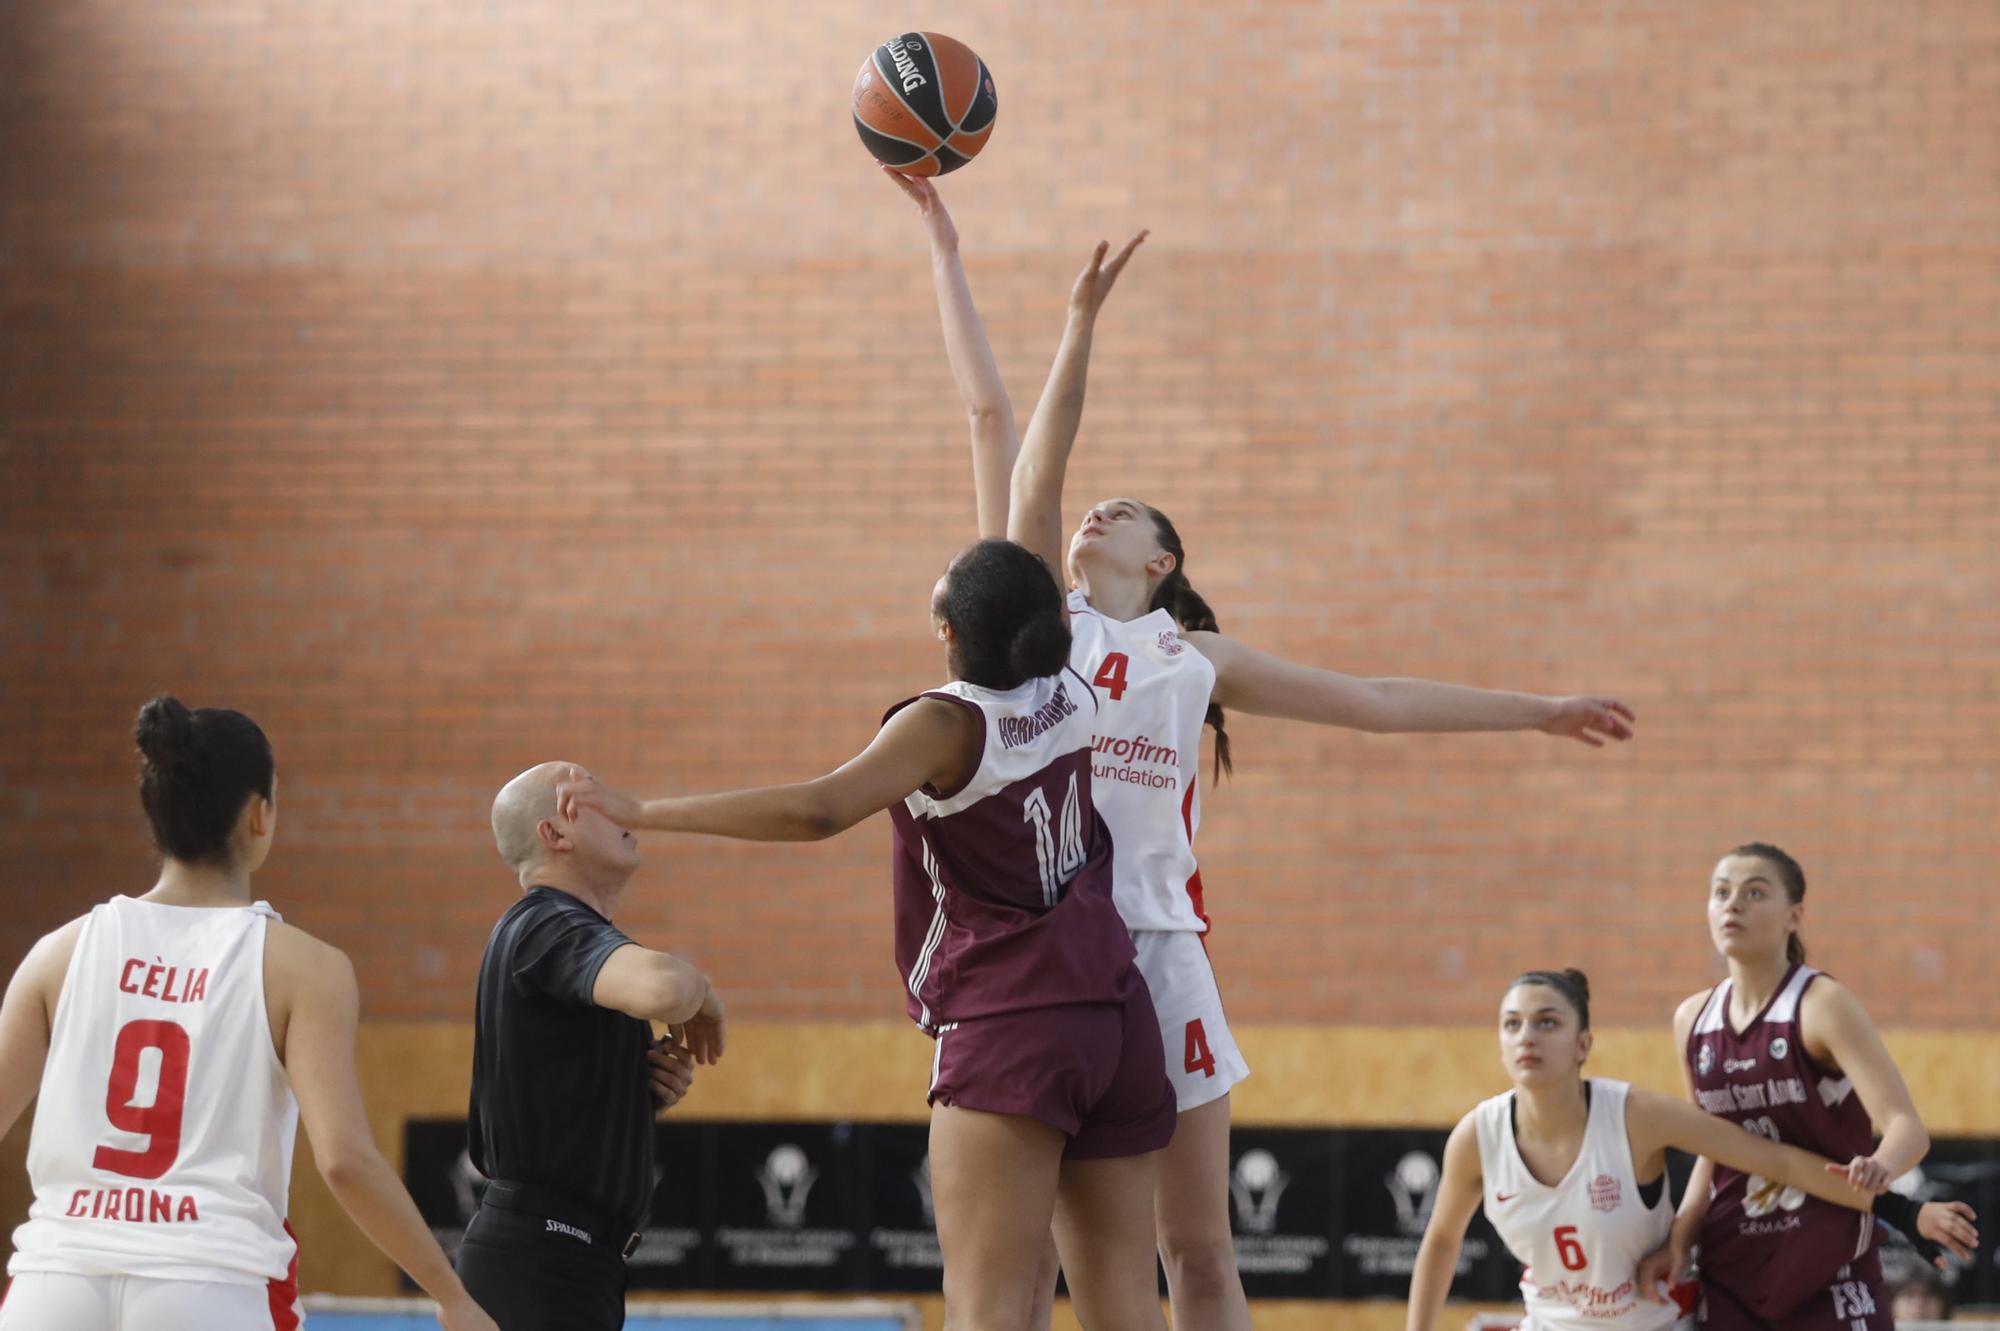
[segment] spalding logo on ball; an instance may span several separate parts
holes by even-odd
[[[947,35],[910,31],[881,44],[862,65],[854,87],[852,108],[855,126],[865,146],[882,163],[904,174],[923,176],[943,175],[968,163],[984,146],[993,128],[998,106],[993,81],[982,61],[967,47]]]

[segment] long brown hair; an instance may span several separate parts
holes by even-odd
[[[1212,609],[1193,587],[1186,576],[1184,546],[1171,521],[1160,511],[1149,506],[1146,510],[1153,521],[1159,543],[1175,560],[1175,567],[1155,589],[1148,610],[1166,609],[1186,632],[1192,630],[1219,632],[1219,627]],[[1212,702],[1206,710],[1205,723],[1215,730],[1216,779],[1233,770],[1229,740],[1222,707]]]

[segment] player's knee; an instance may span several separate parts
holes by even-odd
[[[1046,1331],[1048,1319],[1035,1316],[1035,1298],[1017,1282],[968,1282],[955,1286],[948,1280],[945,1292],[944,1331]]]
[[[1197,1299],[1222,1298],[1238,1287],[1239,1281],[1233,1244],[1227,1234],[1192,1234],[1163,1232],[1160,1237],[1160,1253],[1176,1298]]]

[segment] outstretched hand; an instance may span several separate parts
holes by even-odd
[[[1938,1245],[1961,1260],[1970,1260],[1979,1242],[1975,1210],[1962,1201],[1924,1203],[1919,1209],[1917,1223],[1920,1237]],[[1944,1256],[1940,1255],[1933,1260],[1940,1269],[1947,1269],[1948,1263]]]
[[[558,814],[566,822],[574,824],[583,809],[593,809],[611,821],[628,830],[636,829],[641,812],[641,803],[637,799],[603,786],[596,777],[572,765],[556,788]]]
[[[1632,738],[1635,715],[1626,705],[1616,699],[1588,696],[1569,696],[1555,700],[1556,711],[1537,728],[1547,734],[1574,739],[1595,747],[1603,747],[1606,738],[1625,742]]]
[[[953,220],[931,178],[911,176],[884,165],[879,168],[916,204],[935,247],[954,251],[958,244],[958,236]]]
[[[1073,286],[1070,303],[1072,313],[1094,317],[1109,294],[1122,270],[1149,234],[1149,230],[1141,230],[1107,263],[1108,242],[1099,242],[1087,264]]]

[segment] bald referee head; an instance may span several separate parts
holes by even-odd
[[[591,808],[580,808],[574,821],[563,819],[557,806],[557,784],[568,776],[588,776],[587,770],[574,763],[550,760],[530,768],[513,778],[499,791],[492,806],[491,821],[498,852],[522,885],[543,884],[611,906],[643,859],[635,836]]]

